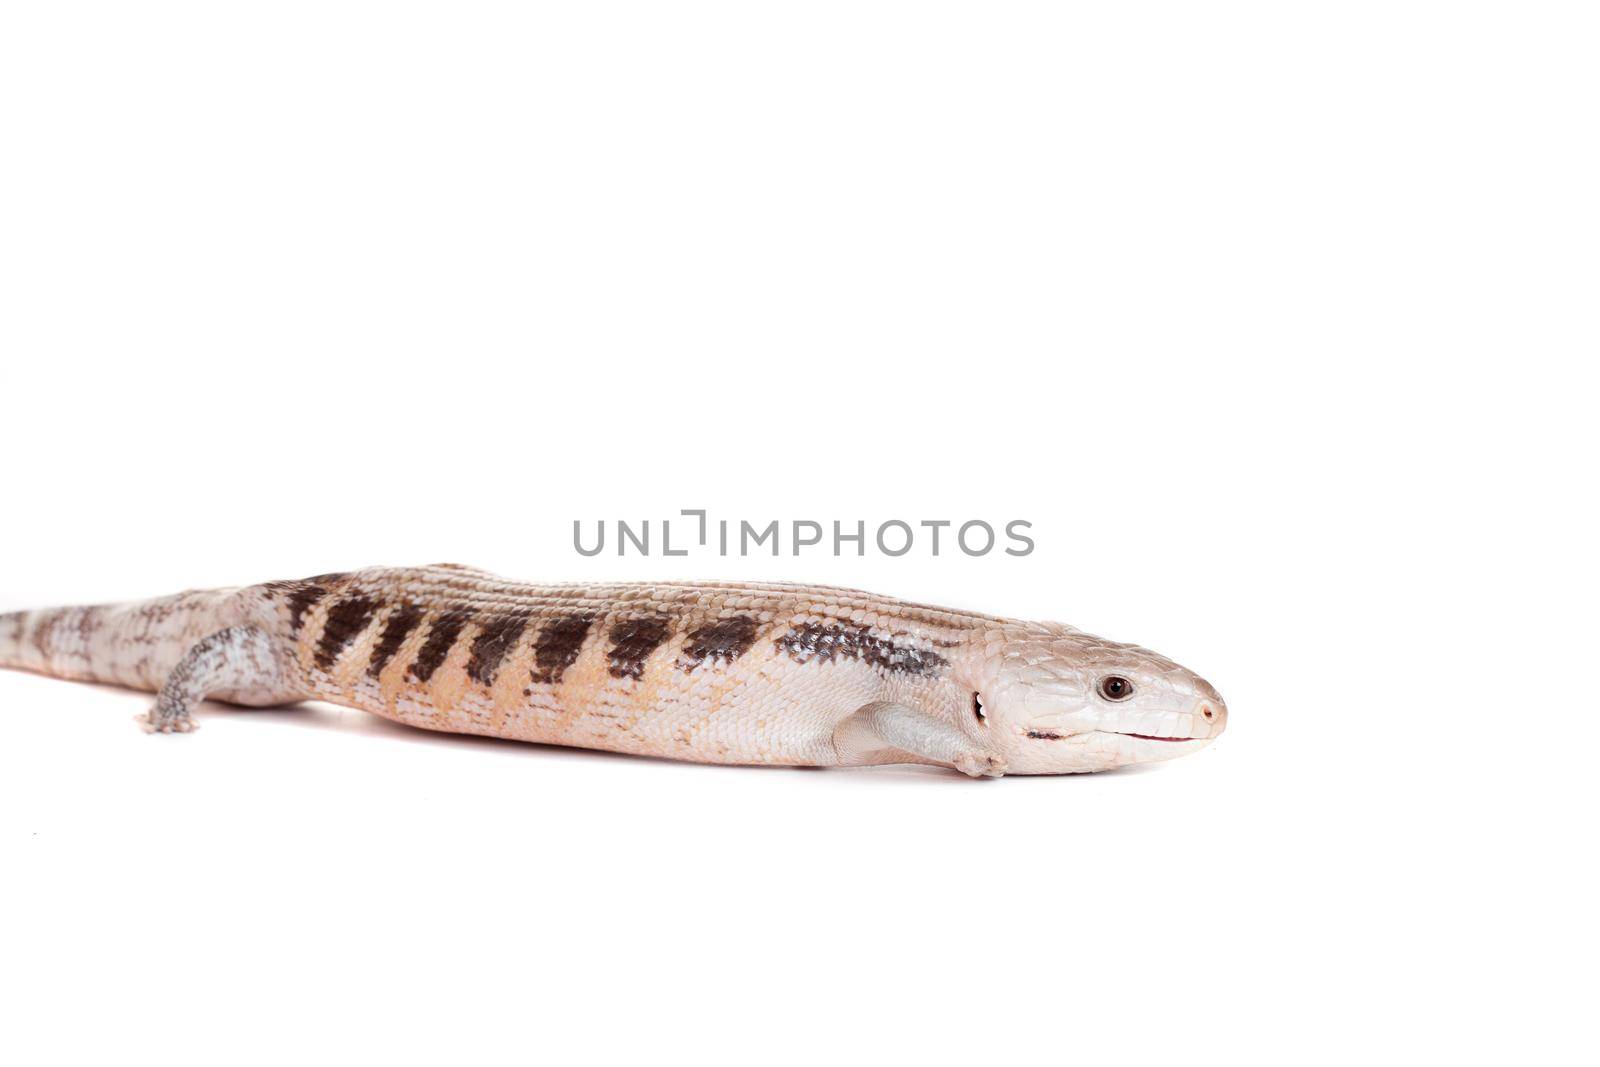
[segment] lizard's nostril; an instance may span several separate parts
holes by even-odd
[[[1208,721],[1214,720],[1216,716],[1216,711],[1214,707],[1208,703],[1202,706],[1202,713],[1204,718]]]

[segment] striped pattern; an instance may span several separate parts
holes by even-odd
[[[919,674],[932,674],[948,665],[946,659],[936,651],[873,633],[869,628],[847,623],[829,621],[807,623],[792,629],[777,641],[778,647],[799,663],[831,661],[837,659],[859,660],[886,671]]]
[[[426,619],[426,611],[412,603],[401,603],[387,617],[371,654],[367,669],[370,677],[377,678],[399,651],[406,640]]]
[[[734,665],[766,635],[772,647],[798,664],[855,661],[888,675],[933,676],[948,665],[939,648],[956,644],[954,635],[992,617],[909,605],[853,590],[780,585],[738,586],[721,583],[652,587],[662,601],[630,610],[629,595],[638,598],[638,587],[576,586],[537,587],[504,582],[465,568],[439,567],[406,572],[402,584],[370,572],[326,575],[261,587],[283,608],[290,633],[311,644],[310,662],[328,672],[354,641],[382,618],[366,650],[365,676],[378,678],[419,630],[425,632],[405,668],[409,678],[426,684],[451,657],[464,657],[466,675],[474,685],[490,689],[520,648],[532,686],[557,686],[591,643],[602,643],[608,676],[623,681],[642,679],[647,662],[665,646],[677,650],[666,662],[683,673]],[[869,604],[904,627],[905,612],[953,631],[930,639],[854,621]],[[718,594],[726,589],[744,594],[722,608]]]
[[[337,601],[329,609],[315,652],[315,662],[325,670],[330,668],[349,642],[365,629],[379,608],[379,602],[373,597],[358,595]]]
[[[716,621],[697,628],[691,632],[677,663],[679,670],[692,671],[708,661],[715,663],[730,663],[740,658],[755,642],[758,630],[757,619],[745,616],[736,616]]]
[[[901,699],[959,714],[971,697],[950,679],[953,650],[990,625],[986,616],[919,606],[852,590],[780,584],[691,583],[662,585],[536,586],[504,581],[463,567],[428,567],[333,574],[245,589],[275,620],[270,628],[290,641],[290,682],[306,694],[432,729],[718,762],[831,763],[830,731],[816,717],[838,716],[875,700]]]
[[[525,612],[490,616],[480,622],[480,628],[472,643],[467,668],[468,675],[481,686],[492,685],[501,663],[514,647],[528,625],[531,615]]]
[[[460,637],[471,617],[470,611],[457,609],[446,611],[433,619],[424,642],[410,666],[410,674],[419,681],[427,683],[445,660]]]
[[[642,677],[646,660],[654,651],[668,640],[672,633],[671,620],[658,616],[645,616],[634,618],[619,618],[610,628],[611,645],[607,655],[609,672],[612,677],[637,679]]]
[[[543,685],[554,685],[560,682],[564,673],[578,658],[594,620],[594,615],[579,614],[551,619],[540,630],[535,647],[536,666],[532,673],[533,682]]]

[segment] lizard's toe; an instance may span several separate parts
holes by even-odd
[[[136,717],[136,721],[146,733],[189,733],[198,728],[198,724],[190,717],[162,716],[154,708],[151,712]]]
[[[1006,772],[1006,762],[999,757],[987,755],[973,755],[962,757],[956,761],[955,768],[972,777],[1002,777]]]

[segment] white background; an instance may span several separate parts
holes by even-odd
[[[0,16],[1,609],[136,597],[385,563],[467,562],[525,579],[798,578],[1075,625],[1159,649],[1209,677],[1229,699],[1231,730],[1206,752],[1167,765],[1089,777],[976,782],[928,769],[815,772],[709,768],[423,734],[338,708],[205,712],[197,735],[148,738],[132,724],[148,697],[13,673],[0,674],[1,1053],[8,1062],[978,1062],[1593,1061],[1595,650],[1596,26],[1590,5],[1533,3],[677,4],[78,3],[8,3]],[[571,520],[660,518],[694,506],[731,519],[1030,519],[1039,548],[1031,557],[579,558]]]

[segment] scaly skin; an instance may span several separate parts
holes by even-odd
[[[973,775],[1071,773],[1170,758],[1208,745],[1226,726],[1226,706],[1209,683],[1161,656],[1052,623],[1032,623],[907,603],[852,590],[790,584],[524,585],[461,566],[368,570],[229,590],[199,591],[142,603],[0,615],[0,665],[160,692],[146,727],[163,733],[193,730],[192,708],[207,697],[258,707],[318,698],[428,729],[716,763],[838,767],[913,762],[948,766]]]

